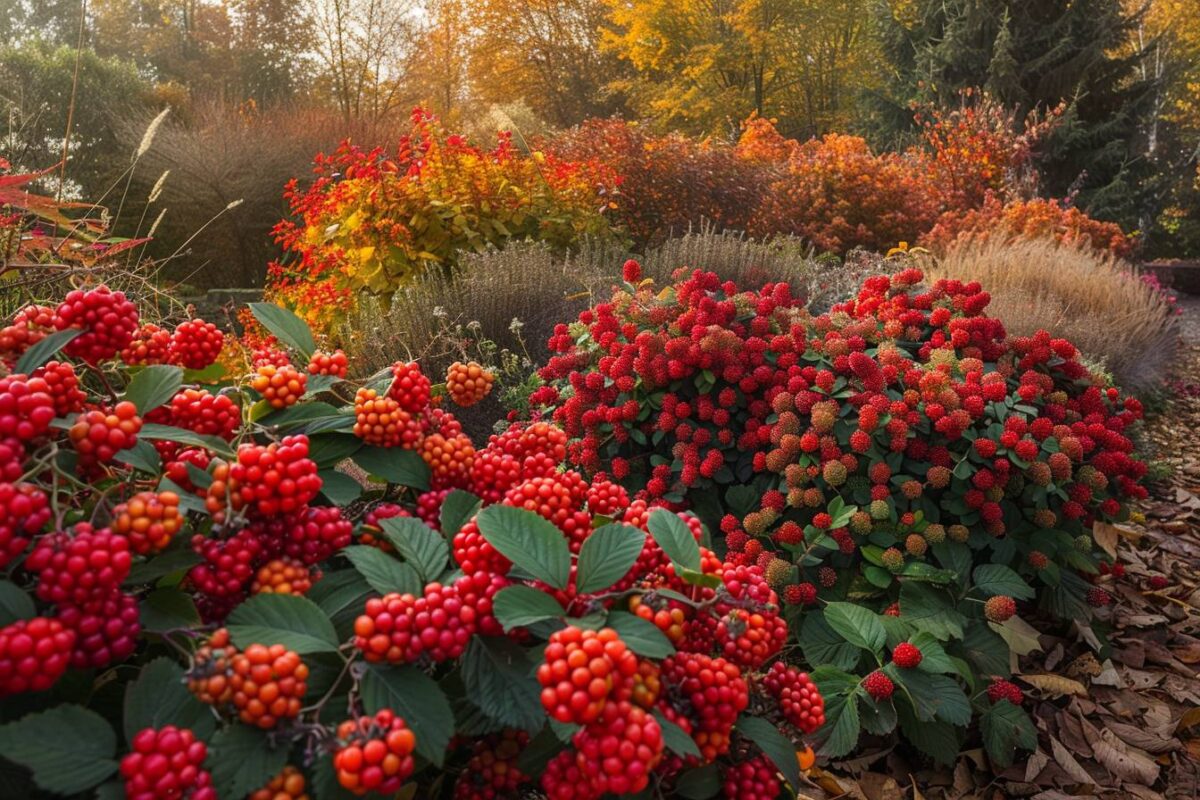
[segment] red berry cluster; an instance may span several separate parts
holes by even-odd
[[[296,652],[287,649],[281,644],[270,645],[252,644],[242,652],[233,656],[230,662],[229,686],[232,693],[231,699],[241,721],[263,729],[273,728],[282,720],[295,718],[299,713],[306,690],[309,669]]]
[[[552,634],[544,652],[545,663],[538,666],[537,678],[542,687],[541,700],[550,716],[563,723],[589,724],[598,720],[610,697],[618,702],[631,693],[633,681],[638,669],[637,659],[614,630],[607,628],[595,631],[569,626]]]
[[[140,492],[113,509],[111,528],[116,533],[127,538],[133,552],[140,555],[147,555],[163,551],[170,543],[183,524],[183,517],[179,509],[180,497],[174,491]]]
[[[919,648],[909,642],[901,642],[893,649],[892,656],[892,661],[899,667],[903,669],[909,669],[916,668],[923,659],[923,655]]]
[[[662,661],[662,679],[674,689],[680,699],[677,711],[690,721],[693,737],[705,761],[711,761],[728,751],[732,729],[738,716],[749,704],[749,691],[747,683],[737,665],[722,658],[713,658],[702,654],[680,652]]]
[[[11,324],[0,328],[0,359],[11,368],[25,351],[54,330],[54,310],[48,307],[31,304],[20,309],[14,317]]]
[[[358,796],[372,791],[385,796],[393,795],[413,772],[415,764],[412,754],[416,744],[415,736],[402,719],[389,709],[382,709],[373,716],[366,716],[342,722],[337,728],[338,748],[332,757],[339,784]]]
[[[426,410],[430,403],[432,386],[430,381],[423,373],[418,362],[395,362],[391,368],[393,379],[386,394],[400,404],[401,409],[411,414],[418,414]]]
[[[75,631],[65,626],[60,620],[43,617],[16,621],[0,629],[0,696],[49,689],[68,668],[76,638]]]
[[[125,782],[125,796],[129,800],[217,800],[217,795],[212,785],[211,775],[202,767],[208,751],[206,745],[195,737],[191,730],[168,725],[160,729],[146,728],[135,735],[131,743],[132,749],[120,762],[120,772]]]
[[[464,363],[456,361],[448,369],[445,382],[447,391],[454,403],[464,408],[472,406],[482,400],[491,392],[494,381],[494,375],[480,364],[473,362]]]
[[[319,351],[314,352],[309,362],[307,369],[309,374],[331,376],[343,379],[348,375],[348,360],[346,355],[340,348],[330,353]]]
[[[75,632],[75,642],[71,657],[71,666],[77,669],[100,668],[123,661],[134,653],[141,628],[139,603],[136,596],[113,592],[102,602],[88,606],[61,605],[57,612],[57,619],[67,628]]]
[[[1006,700],[1014,705],[1020,706],[1025,698],[1020,688],[1013,683],[1007,680],[997,679],[990,684],[987,690],[987,696],[991,702],[996,703],[1002,700]]]
[[[0,378],[0,438],[14,437],[23,442],[29,442],[45,433],[56,414],[56,404],[49,385],[45,379],[29,377],[18,373]]]
[[[663,758],[664,746],[661,727],[655,717],[641,707],[626,700],[617,700],[605,704],[597,720],[586,725],[573,736],[572,743],[576,751],[576,763],[587,779],[595,796],[637,794],[648,786],[652,771]]]
[[[731,800],[773,800],[778,797],[781,788],[775,765],[764,754],[753,758],[725,766],[722,771],[722,794]]]
[[[523,731],[506,729],[500,733],[477,738],[472,742],[470,754],[454,786],[453,800],[500,800],[515,796],[518,791],[529,779],[517,766],[517,758],[529,743],[529,735]]]
[[[120,356],[122,361],[128,365],[150,365],[167,363],[168,357],[168,352],[172,342],[171,333],[152,323],[147,323],[138,328],[130,342],[121,351]]]
[[[25,570],[36,575],[38,579],[36,595],[47,603],[76,605],[91,609],[107,600],[116,592],[129,573],[132,563],[129,540],[107,528],[96,530],[86,523],[79,523],[71,533],[61,532],[42,537],[24,563]]]
[[[175,394],[165,409],[157,410],[151,414],[162,414],[162,419],[154,419],[201,434],[217,436],[230,441],[241,424],[241,410],[235,401],[227,394],[213,394],[206,389],[186,388]]]
[[[785,718],[804,733],[810,734],[825,723],[824,700],[812,679],[807,674],[781,662],[775,662],[763,677],[762,682],[767,691],[776,699]]]
[[[216,325],[197,318],[180,323],[171,336],[166,358],[170,363],[194,370],[203,369],[216,362],[224,345],[225,336]]]
[[[892,696],[895,687],[893,681],[883,671],[877,670],[867,675],[862,682],[863,687],[872,698],[878,701],[886,700]]]
[[[102,285],[94,289],[70,291],[55,312],[54,325],[59,330],[75,328],[83,331],[63,348],[66,354],[92,364],[111,359],[129,344],[138,328],[139,315],[136,306],[121,292],[113,292],[106,286]]]
[[[78,413],[83,410],[87,396],[80,388],[80,382],[73,366],[69,362],[50,361],[32,373],[32,377],[46,381],[47,393],[53,398],[56,416],[63,417]]]
[[[20,483],[0,482],[0,568],[4,567],[24,552],[34,535],[40,533],[50,519],[51,511],[47,497],[43,491],[31,483]]]
[[[239,504],[260,517],[272,517],[301,511],[320,491],[322,480],[317,474],[317,465],[308,457],[309,441],[305,434],[288,436],[267,445],[248,443],[239,446],[236,462],[230,467],[229,478],[236,486]]]
[[[138,415],[136,406],[130,401],[121,401],[116,404],[110,412],[96,409],[82,413],[66,433],[77,454],[79,471],[86,473],[91,472],[101,466],[112,462],[116,453],[133,447],[137,441],[137,435],[142,426],[142,420]]]
[[[305,393],[307,385],[307,376],[289,365],[280,366],[270,365],[258,366],[255,376],[250,380],[250,385],[273,409],[281,409],[296,404]]]

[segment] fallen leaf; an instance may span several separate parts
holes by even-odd
[[[1052,697],[1059,697],[1069,695],[1074,695],[1087,698],[1087,689],[1083,684],[1076,680],[1059,675],[1049,674],[1035,674],[1033,675],[1020,675],[1020,679]]]
[[[1120,539],[1120,535],[1115,525],[1104,522],[1098,521],[1093,524],[1092,532],[1094,541],[1111,557],[1115,558],[1117,554],[1117,546]]]
[[[1092,785],[1096,782],[1059,740],[1049,736],[1053,755],[1058,766],[1076,783]]]
[[[1040,747],[1027,759],[1024,777],[1027,782],[1034,782],[1037,777],[1049,762],[1049,757]]]
[[[1093,678],[1092,685],[1111,686],[1117,688],[1123,688],[1125,684],[1114,664],[1110,658],[1103,662],[1100,674]]]
[[[1149,786],[1155,783],[1159,777],[1160,768],[1152,759],[1138,751],[1130,748],[1122,742],[1110,730],[1101,730],[1099,739],[1093,744],[1096,760],[1114,775],[1122,780]]]
[[[1179,748],[1180,744],[1176,739],[1165,739],[1140,727],[1110,720],[1107,727],[1123,741],[1128,744],[1154,754],[1173,751]]]
[[[902,800],[903,792],[895,779],[889,776],[874,772],[865,774],[858,779],[859,785],[868,800]]]
[[[1180,733],[1200,724],[1200,707],[1193,707],[1184,713],[1180,718],[1175,728],[1175,733]]]
[[[1019,617],[1015,616],[1003,623],[993,623],[989,622],[989,626],[1005,640],[1015,655],[1022,656],[1041,649],[1038,631]]]

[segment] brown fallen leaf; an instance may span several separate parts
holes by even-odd
[[[1143,753],[1126,745],[1109,730],[1102,730],[1098,739],[1092,744],[1096,759],[1102,765],[1112,774],[1122,780],[1149,786],[1157,781],[1160,770],[1159,765]]]
[[[877,773],[870,772],[865,774],[858,779],[859,786],[868,800],[902,800],[903,793],[897,781],[893,777]]]
[[[1024,777],[1025,781],[1032,783],[1042,771],[1049,762],[1049,756],[1039,747],[1028,759],[1026,763]]]
[[[1115,525],[1099,521],[1093,524],[1092,532],[1094,541],[1111,557],[1115,558],[1117,554],[1117,546],[1120,539],[1120,535]]]
[[[1052,697],[1058,697],[1072,695],[1087,697],[1087,688],[1079,681],[1059,675],[1049,674],[1035,674],[1033,675],[1019,675],[1020,679]]]
[[[1121,739],[1128,744],[1154,754],[1170,752],[1179,749],[1180,745],[1179,741],[1174,739],[1166,739],[1140,727],[1110,720],[1106,726]]]
[[[1186,731],[1200,723],[1200,707],[1193,707],[1183,714],[1176,725],[1175,730],[1177,734]]]
[[[1055,737],[1050,737],[1051,749],[1056,763],[1075,783],[1091,785],[1095,784],[1095,780],[1079,763],[1065,746]]]

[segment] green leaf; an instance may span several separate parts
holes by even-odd
[[[231,457],[235,455],[229,444],[219,437],[199,434],[189,430],[173,426],[146,422],[138,432],[139,438],[149,440],[174,442],[185,445],[201,447],[223,456]]]
[[[372,476],[382,479],[387,482],[424,491],[429,489],[430,472],[428,466],[418,453],[412,450],[371,446],[364,446],[354,452],[352,459],[360,467]]]
[[[975,622],[966,627],[961,645],[966,658],[974,667],[977,672],[986,675],[996,675],[1007,678],[1011,675],[1009,647],[1005,640],[986,625]]]
[[[193,600],[189,595],[176,588],[161,588],[152,592],[142,600],[140,611],[140,621],[145,632],[160,633],[178,629],[195,627],[200,624],[200,617]]]
[[[332,622],[341,641],[351,635],[355,619],[361,614],[364,602],[375,592],[356,569],[344,569],[327,573],[315,583],[306,595],[309,599],[316,603]]]
[[[1032,599],[1036,593],[1015,571],[1006,566],[998,564],[983,564],[975,568],[973,575],[974,588],[987,596],[998,595],[1005,595],[1024,600]]]
[[[363,494],[363,486],[348,475],[333,469],[323,469],[317,472],[322,481],[321,494],[333,504],[344,507],[351,504]]]
[[[752,741],[766,754],[785,777],[794,791],[800,787],[800,773],[794,744],[774,725],[764,718],[743,714],[737,720],[736,729],[744,736]]]
[[[809,612],[804,615],[799,641],[806,661],[810,664],[827,665],[846,670],[854,669],[862,656],[862,649],[846,641],[828,625],[820,612]]]
[[[419,519],[411,517],[396,517],[380,520],[380,526],[383,534],[401,556],[412,566],[426,583],[437,580],[446,568],[449,557],[449,548],[444,537],[430,528]]]
[[[273,747],[268,733],[240,724],[234,724],[216,733],[209,743],[209,754],[205,763],[212,774],[214,787],[220,797],[242,798],[260,788],[282,771],[287,762],[289,748],[285,745]]]
[[[532,587],[520,584],[516,584],[501,589],[496,595],[493,601],[493,613],[506,631],[551,619],[563,618],[566,612],[555,598],[548,594]]]
[[[980,716],[980,729],[986,750],[994,766],[1002,771],[1013,763],[1016,749],[1033,751],[1037,746],[1037,731],[1027,713],[1022,709],[1004,699],[989,706]]]
[[[629,613],[614,611],[608,617],[607,626],[613,628],[628,647],[640,656],[656,659],[666,658],[675,653],[674,646],[662,631],[651,622]]]
[[[206,740],[215,728],[215,718],[210,707],[200,702],[185,686],[184,669],[170,658],[163,656],[153,660],[140,669],[136,679],[126,686],[124,702],[124,729],[126,740],[131,740],[142,729],[174,725],[192,730],[199,739]]]
[[[903,618],[918,630],[924,630],[934,635],[938,640],[956,639],[961,638],[965,619],[955,608],[953,600],[947,592],[928,584],[906,579],[902,583],[899,600]]]
[[[822,755],[832,758],[839,758],[851,752],[856,746],[860,735],[861,725],[857,703],[858,693],[856,689],[848,694],[839,694],[825,697],[825,711],[826,723],[817,731],[816,738],[822,742],[819,751]]]
[[[152,443],[146,440],[138,439],[132,447],[119,451],[114,455],[114,459],[119,462],[124,463],[140,471],[156,476],[162,474],[162,465],[161,458]]]
[[[492,505],[479,512],[475,520],[482,535],[494,548],[519,568],[554,588],[563,589],[568,585],[571,557],[567,542],[561,531],[551,523],[532,511],[501,505]]]
[[[607,589],[623,578],[635,564],[643,548],[646,533],[632,526],[618,523],[611,523],[594,530],[583,543],[579,555],[577,573],[577,594],[588,594]]]
[[[885,643],[887,638],[885,629],[875,613],[863,607],[845,602],[831,602],[824,609],[825,620],[829,627],[849,643],[873,653],[878,653]]]
[[[443,501],[440,512],[439,522],[442,534],[446,537],[453,537],[478,511],[482,504],[481,499],[472,493],[461,489],[453,489]]]
[[[94,787],[116,772],[118,764],[115,758],[117,738],[109,723],[97,713],[77,705],[61,705],[46,711],[32,714],[0,727],[0,756],[30,769],[35,783],[45,791],[65,795],[71,795]]]
[[[921,671],[939,674],[952,673],[957,671],[940,642],[928,632],[919,632],[909,639],[910,643],[918,648],[922,655],[922,659],[918,667]]]
[[[666,718],[656,707],[653,711],[653,715],[658,722],[662,731],[662,737],[666,746],[671,752],[684,758],[691,757],[700,759],[701,755],[698,747],[693,739],[682,727]]]
[[[10,581],[0,579],[0,626],[5,626],[19,620],[29,619],[36,616],[36,608],[32,599],[26,592]]]
[[[309,458],[315,462],[321,470],[331,469],[343,460],[352,456],[363,447],[362,442],[358,437],[352,435],[337,433],[327,433],[310,437]]]
[[[908,703],[900,702],[896,708],[902,734],[911,744],[940,764],[950,766],[954,764],[958,757],[960,729],[946,722],[934,721],[922,721],[917,719]]]
[[[194,551],[189,549],[174,549],[163,553],[149,560],[134,565],[123,585],[132,586],[150,584],[163,577],[186,570],[202,562],[202,557]]]
[[[144,414],[169,402],[182,386],[183,380],[183,370],[177,366],[165,365],[150,365],[139,370],[130,381],[125,390],[125,399],[134,403],[140,415]]]
[[[74,328],[68,328],[48,335],[25,351],[18,360],[14,369],[15,373],[28,375],[45,364],[66,345],[83,333],[82,329]]]
[[[859,695],[859,710],[862,728],[872,735],[885,736],[891,734],[897,724],[897,714],[895,706],[891,699],[878,702],[865,693]]]
[[[255,318],[282,342],[300,352],[306,360],[311,358],[316,348],[312,333],[307,323],[291,311],[274,304],[261,302],[247,304]]]
[[[304,596],[264,593],[251,597],[239,605],[228,617],[226,626],[234,643],[241,648],[253,643],[280,644],[300,654],[337,651],[339,644],[336,633],[330,620],[313,601]]]
[[[675,794],[688,800],[706,800],[714,796],[721,790],[721,778],[716,764],[709,764],[704,766],[687,770],[680,775],[675,782]]]
[[[416,751],[439,768],[443,763],[446,750],[455,728],[454,716],[447,698],[434,680],[415,667],[409,666],[399,668],[379,665],[369,665],[364,672],[360,687],[362,698],[367,712],[373,714],[384,708],[389,708],[402,717],[416,735]]]
[[[884,672],[908,693],[918,720],[926,722],[938,719],[952,724],[965,726],[971,721],[971,707],[968,699],[956,681],[948,676],[924,672],[919,669],[900,669],[893,662],[884,667]]]
[[[425,587],[416,571],[412,566],[397,559],[373,546],[354,545],[343,548],[341,554],[345,556],[373,589],[381,594],[398,593],[420,596]]]
[[[461,670],[467,699],[492,720],[503,726],[516,728],[535,733],[545,724],[545,714],[540,701],[540,686],[534,676],[534,664],[524,649],[507,638],[475,636],[470,642],[461,662]]]
[[[648,528],[651,535],[671,561],[683,568],[697,572],[701,571],[701,562],[699,546],[690,528],[677,514],[666,509],[658,508],[650,514]]]

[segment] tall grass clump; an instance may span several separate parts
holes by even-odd
[[[997,239],[988,241],[963,242],[951,248],[942,258],[931,259],[926,272],[933,278],[946,277],[980,282],[992,294],[989,315],[1003,319],[1010,335],[1025,336],[1043,328],[1071,341],[1090,359],[1112,374],[1117,383],[1128,389],[1148,389],[1163,375],[1175,352],[1178,334],[1175,314],[1166,296],[1139,278],[1132,265],[1109,254],[1048,239]]]

